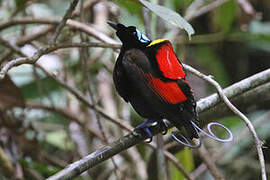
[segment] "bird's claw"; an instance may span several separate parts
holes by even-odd
[[[160,123],[160,127],[162,131],[162,135],[166,135],[168,131],[168,123],[167,125],[166,121],[162,120]]]

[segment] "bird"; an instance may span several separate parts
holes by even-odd
[[[148,127],[150,124],[157,123],[167,132],[167,125],[164,120],[165,119],[178,129],[184,129],[187,138],[182,135],[183,140],[181,140],[172,132],[172,137],[179,142],[192,148],[198,148],[201,144],[193,146],[189,144],[187,139],[200,138],[198,131],[200,131],[200,122],[196,108],[196,103],[193,92],[187,80],[187,74],[183,66],[182,62],[178,59],[171,43],[168,39],[164,39],[150,40],[146,35],[142,33],[134,26],[126,26],[120,23],[108,22],[111,27],[116,30],[116,34],[122,43],[119,55],[116,61],[113,72],[113,81],[117,92],[126,102],[130,104],[139,115],[148,120],[135,127],[135,131],[143,129],[152,140],[152,134]]]

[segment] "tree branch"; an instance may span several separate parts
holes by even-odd
[[[270,93],[269,95],[270,89],[270,82],[266,83],[249,90],[238,96],[231,98],[231,102],[232,100],[233,104],[236,104],[239,109],[242,109],[242,111],[245,111],[249,105],[260,105],[262,101],[263,102],[265,106],[266,104],[264,103],[269,102],[270,98]],[[219,103],[213,107],[212,108],[202,112],[200,115],[200,119],[202,119],[203,123],[203,124],[208,123],[209,123],[209,120],[213,121],[224,117],[233,115],[233,114],[229,108],[224,104]]]
[[[266,83],[269,82],[270,76],[270,69],[267,69],[250,77],[240,81],[234,84],[227,88],[223,89],[224,94],[229,98],[232,98],[249,90]],[[199,106],[197,107],[197,111],[202,112],[211,108],[221,102],[221,100],[218,95],[219,94],[215,93],[207,98],[208,99],[202,98],[204,99],[199,100],[198,104],[203,104],[203,106]],[[185,67],[188,71],[190,70],[187,65]]]

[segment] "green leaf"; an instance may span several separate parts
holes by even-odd
[[[154,13],[158,16],[174,25],[175,25],[185,30],[188,34],[189,38],[191,38],[191,35],[195,33],[194,29],[193,28],[184,18],[179,15],[181,14],[179,14],[174,11],[163,6],[158,5],[148,2],[144,0],[139,0],[143,5]]]
[[[216,17],[215,20],[215,24],[219,27],[220,27],[223,32],[225,33],[229,31],[233,23],[234,19],[236,15],[237,6],[237,2],[235,0],[231,0],[223,4],[223,5],[218,8],[218,12]]]
[[[194,1],[192,0],[173,0],[174,7],[178,9],[187,9],[187,7]]]
[[[184,149],[176,154],[175,155],[177,158],[182,164],[188,172],[191,172],[194,168],[194,162],[193,157],[192,150],[186,147]],[[184,175],[180,172],[179,171],[177,168],[173,167],[172,170],[172,180],[183,180],[185,179]]]

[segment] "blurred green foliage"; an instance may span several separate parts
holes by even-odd
[[[192,150],[186,147],[183,150],[175,154],[175,155],[179,161],[180,161],[187,171],[188,172],[192,172],[192,169],[193,171],[195,167],[193,157]],[[172,176],[172,180],[184,180],[185,178],[181,172],[179,172],[179,170],[172,165],[171,164]]]
[[[232,0],[225,3],[219,7],[217,9],[217,13],[215,17],[214,22],[224,33],[228,33],[233,24],[235,20],[235,18],[237,11],[237,2],[236,0]]]

